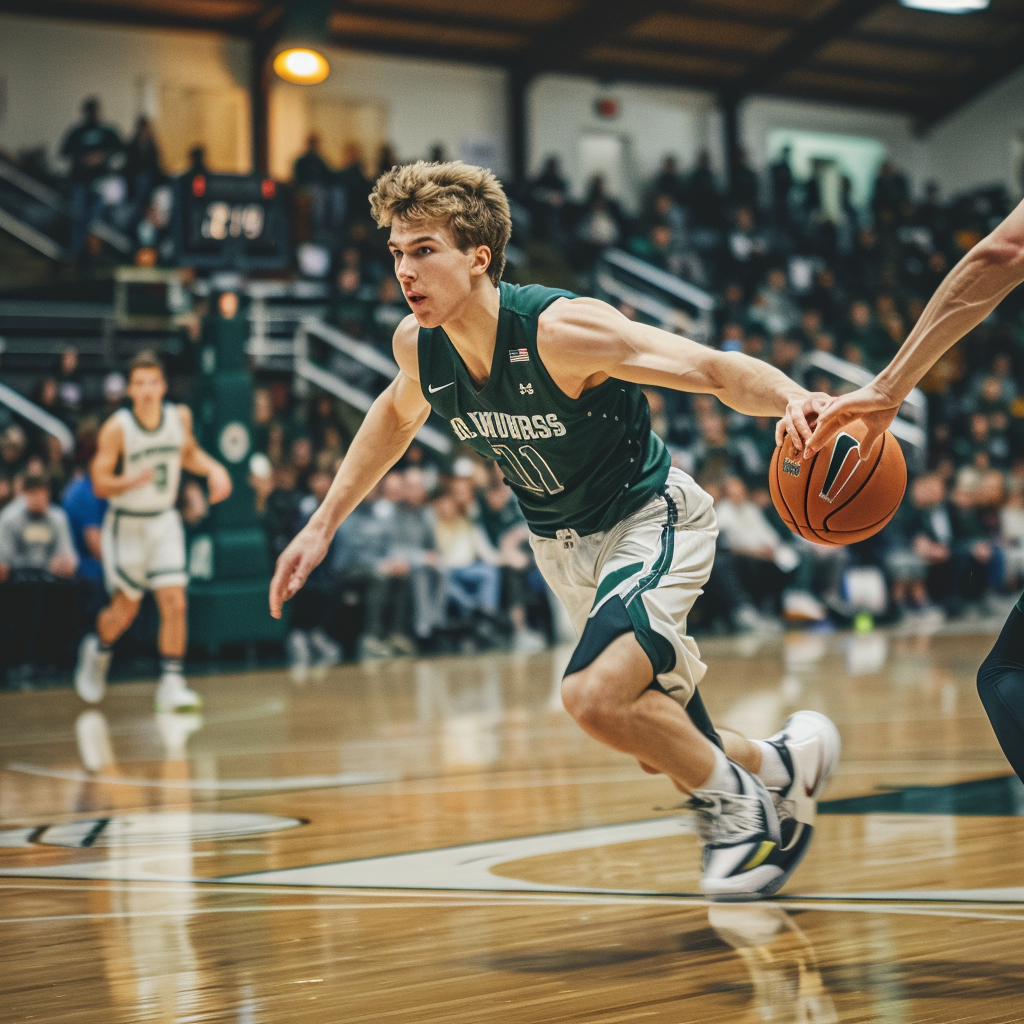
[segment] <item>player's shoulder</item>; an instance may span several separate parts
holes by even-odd
[[[399,324],[394,333],[392,347],[395,360],[404,373],[415,380],[419,379],[418,355],[419,325],[414,315],[408,314]]]
[[[538,342],[546,345],[555,344],[560,347],[593,346],[608,338],[617,336],[616,326],[623,316],[605,301],[587,297],[560,298],[545,309],[538,319]]]
[[[98,443],[116,441],[120,442],[124,439],[126,422],[130,422],[130,411],[125,408],[120,408],[111,414],[102,424],[98,436]]]
[[[183,404],[177,404],[172,406],[176,411],[179,417],[182,427],[186,430],[191,430],[193,423],[193,416],[191,408],[187,405]]]

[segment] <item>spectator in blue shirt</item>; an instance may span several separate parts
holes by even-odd
[[[74,544],[79,560],[78,574],[85,583],[90,612],[97,611],[106,603],[106,597],[101,560],[101,529],[107,506],[107,501],[95,497],[90,476],[86,473],[71,482],[64,493],[62,505],[68,519]]]

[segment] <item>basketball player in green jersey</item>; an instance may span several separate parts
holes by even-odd
[[[752,742],[730,734],[722,747],[695,690],[706,669],[686,628],[686,616],[711,571],[717,531],[711,497],[671,464],[668,452],[652,430],[642,384],[713,394],[740,413],[783,417],[782,428],[809,437],[808,421],[831,399],[804,391],[780,371],[742,355],[720,352],[628,319],[603,302],[537,286],[515,287],[500,281],[511,225],[507,200],[491,172],[457,163],[419,164],[392,169],[377,181],[371,200],[377,224],[388,226],[396,273],[412,311],[395,332],[393,347],[400,373],[370,409],[323,504],[279,559],[269,594],[275,617],[323,557],[337,527],[404,452],[432,410],[445,419],[459,441],[500,464],[529,524],[538,566],[573,620],[581,639],[563,681],[564,706],[585,731],[607,745],[635,756],[646,772],[667,774],[690,798],[705,845],[702,890],[711,897],[747,899],[776,893],[796,866],[810,839],[816,800],[839,755],[839,735],[829,720],[813,712],[797,712],[770,741]]]
[[[908,337],[889,365],[867,386],[835,400],[817,422],[809,442],[794,436],[794,444],[805,449],[808,456],[825,448],[848,423],[861,418],[870,429],[860,450],[867,459],[875,443],[894,420],[903,400],[941,356],[982,321],[1018,286],[1024,282],[1024,203],[1020,204],[1004,221],[963,257],[940,285]],[[1024,598],[1022,594],[978,674],[978,691],[1000,745],[1017,775],[1024,781]]]

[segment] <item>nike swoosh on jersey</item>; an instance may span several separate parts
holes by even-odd
[[[428,392],[432,394],[451,386],[453,386],[455,382],[453,381],[446,384],[436,388],[433,386],[428,384]]]

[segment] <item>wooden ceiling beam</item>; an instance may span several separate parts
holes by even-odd
[[[206,18],[140,8],[117,4],[68,2],[70,0],[1,0],[0,13],[19,14],[59,19],[89,21],[143,27],[162,28],[213,32],[235,37],[250,38],[254,30],[255,18]]]
[[[650,15],[666,10],[666,0],[633,0],[629,4],[619,0],[587,0],[579,10],[551,25],[535,31],[523,54],[522,67],[527,74],[535,74],[545,70],[566,69],[575,70],[588,51],[597,45],[619,41],[634,27]]]
[[[727,99],[733,102],[754,91],[763,91],[783,78],[788,72],[808,63],[813,56],[829,42],[847,33],[857,24],[888,0],[839,0],[830,10],[820,17],[794,30],[788,40],[753,64],[745,76],[733,86]]]
[[[427,44],[413,40],[373,34],[368,32],[347,33],[332,33],[329,40],[331,44],[340,48],[390,55],[438,59],[454,62],[510,68],[514,63],[518,51],[464,46],[432,42]]]
[[[991,45],[965,40],[946,40],[909,34],[860,29],[847,34],[846,38],[856,42],[885,46],[897,47],[903,49],[963,56],[986,53],[991,49]]]
[[[423,24],[447,28],[464,28],[525,34],[538,31],[538,26],[534,23],[488,15],[467,15],[411,8],[378,7],[335,0],[331,13],[358,15],[390,23]]]
[[[1024,42],[1018,36],[1000,47],[987,53],[977,71],[959,82],[936,102],[930,105],[918,123],[919,130],[924,133],[974,99],[1008,75],[1024,67]]]

